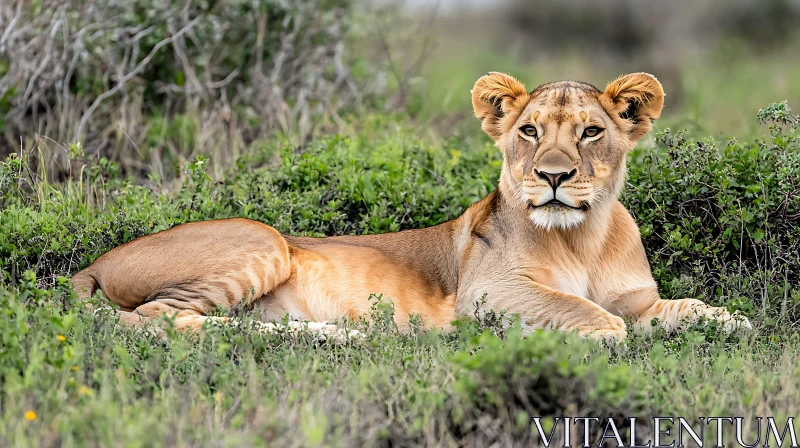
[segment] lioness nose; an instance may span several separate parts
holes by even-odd
[[[562,183],[572,178],[578,170],[574,169],[570,172],[550,173],[537,170],[534,170],[537,175],[541,178],[547,181],[551,186],[554,189],[558,188]]]

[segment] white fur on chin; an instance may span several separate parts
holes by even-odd
[[[583,211],[571,209],[554,209],[548,207],[546,208],[538,208],[531,211],[529,217],[536,225],[548,231],[554,228],[564,230],[568,230],[576,227],[585,220],[585,214]]]

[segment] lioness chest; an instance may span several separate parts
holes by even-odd
[[[494,271],[498,292],[506,285],[514,285],[523,277],[553,290],[587,299],[614,313],[635,308],[636,304],[626,302],[629,292],[646,289],[655,290],[655,283],[641,243],[638,229],[632,217],[620,203],[616,202],[607,210],[595,212],[606,214],[599,219],[604,225],[593,228],[589,222],[585,227],[585,233],[576,238],[568,238],[557,232],[538,232],[535,237],[530,237],[535,230],[520,224],[499,223],[481,228],[490,244],[475,247],[479,253],[475,255],[477,276],[486,271]]]
[[[614,270],[615,264],[589,263],[573,260],[571,262],[555,264],[548,268],[543,267],[532,269],[529,278],[538,283],[554,290],[588,299],[606,309],[611,310],[615,307],[621,295],[630,290],[653,285],[652,281],[647,274],[641,274],[630,267]]]

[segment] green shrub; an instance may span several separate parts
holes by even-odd
[[[471,338],[473,345],[454,353],[452,360],[457,372],[453,387],[457,400],[451,408],[455,428],[462,435],[470,435],[476,444],[492,443],[478,429],[478,425],[491,425],[499,432],[511,435],[524,445],[535,444],[537,433],[532,418],[547,416],[567,416],[579,409],[582,416],[603,416],[615,419],[617,426],[624,429],[626,416],[648,417],[651,413],[645,402],[645,384],[630,367],[624,364],[611,364],[607,354],[598,353],[599,346],[595,343],[557,333],[539,331],[522,338],[517,325],[503,340],[487,332]],[[486,422],[491,417],[496,422]]]
[[[728,305],[750,313],[760,310],[771,319],[789,318],[797,322],[798,290],[797,280],[800,276],[800,228],[797,224],[800,202],[798,198],[798,168],[800,161],[800,135],[797,128],[798,120],[785,103],[771,105],[759,112],[759,121],[770,124],[770,138],[745,142],[734,139],[722,144],[712,139],[698,141],[688,138],[685,133],[666,129],[657,134],[658,150],[637,150],[633,155],[624,201],[637,220],[657,277],[669,294],[681,293]]]
[[[213,153],[220,162],[234,159],[254,142],[280,134],[301,143],[331,115],[343,114],[356,108],[365,95],[361,90],[378,66],[356,79],[347,69],[350,58],[348,36],[354,19],[350,0],[246,1],[222,1],[176,2],[149,0],[105,0],[101,1],[63,0],[0,4],[0,16],[11,18],[0,49],[0,156],[38,146],[50,177],[65,175],[63,146],[80,140],[89,150],[89,158],[106,157],[120,165],[124,173],[144,177],[153,172],[170,179],[174,166],[197,155]],[[35,134],[46,135],[46,139],[31,139]]]

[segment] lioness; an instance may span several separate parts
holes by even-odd
[[[636,73],[615,79],[603,92],[584,82],[564,81],[545,84],[530,92],[514,77],[494,71],[478,79],[472,91],[473,111],[504,156],[498,188],[454,220],[429,228],[377,235],[312,238],[282,235],[267,224],[245,219],[229,219],[186,224],[118,246],[72,278],[80,297],[92,296],[98,288],[121,309],[121,321],[134,323],[171,314],[178,329],[200,329],[213,307],[229,308],[243,299],[259,308],[264,321],[280,320],[287,314],[294,319],[313,321],[357,318],[369,311],[371,293],[393,299],[397,325],[406,328],[411,313],[420,315],[427,325],[447,328],[459,313],[469,313],[484,295],[491,309],[519,315],[524,330],[543,328],[575,331],[591,337],[621,339],[627,337],[624,317],[631,318],[638,329],[649,330],[654,317],[667,328],[675,330],[684,318],[694,320],[700,315],[722,322],[728,328],[749,327],[747,320],[694,299],[660,300],[635,221],[617,199],[625,179],[626,155],[660,115],[665,100],[662,86],[652,74]]]

